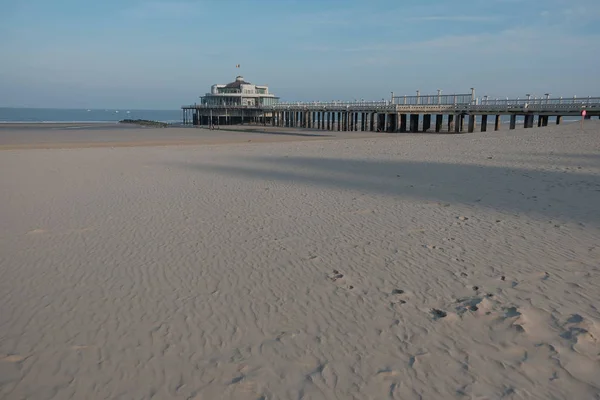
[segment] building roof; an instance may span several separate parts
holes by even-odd
[[[237,76],[235,81],[227,84],[226,83],[225,88],[237,88],[239,89],[241,85],[246,84],[250,84],[250,83],[243,80],[245,79],[241,76]]]

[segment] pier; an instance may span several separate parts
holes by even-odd
[[[600,97],[591,97],[551,98],[549,93],[542,97],[534,97],[527,94],[525,98],[509,99],[492,99],[487,96],[480,98],[475,97],[475,88],[468,93],[443,95],[441,90],[436,94],[422,95],[417,91],[417,95],[405,96],[391,96],[389,100],[345,102],[341,101],[325,102],[283,102],[267,105],[254,105],[196,104],[182,107],[184,124],[202,125],[209,126],[253,123],[280,127],[301,128],[336,131],[417,132],[442,132],[457,133],[494,130],[499,130],[502,123],[502,117],[510,116],[509,129],[515,129],[519,120],[525,128],[532,128],[537,120],[537,127],[546,126],[551,123],[560,124],[564,117],[583,117],[581,112],[586,111],[585,118],[600,117]]]

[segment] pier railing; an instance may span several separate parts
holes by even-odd
[[[571,98],[532,98],[500,99],[490,99],[485,97],[478,103],[481,105],[505,105],[503,106],[514,105],[522,106],[529,105],[569,105],[590,106],[600,104],[600,97],[585,97],[579,98],[575,96]]]
[[[473,104],[474,100],[472,94],[456,94],[444,95],[438,94],[436,95],[427,95],[405,96],[393,96],[392,99],[393,104],[402,105],[458,105]]]

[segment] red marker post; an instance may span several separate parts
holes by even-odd
[[[585,118],[587,114],[587,111],[586,110],[582,110],[581,115],[581,127],[583,130],[583,123]]]

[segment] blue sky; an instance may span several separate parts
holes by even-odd
[[[526,93],[572,96],[600,95],[600,0],[255,0],[52,0],[0,0],[0,106],[175,109],[194,102],[214,83],[229,83],[239,73],[253,83],[269,85],[271,90],[286,100],[380,99],[389,97],[391,90],[397,94],[434,93],[439,87],[444,93],[465,92],[475,86],[478,95],[521,97]]]

